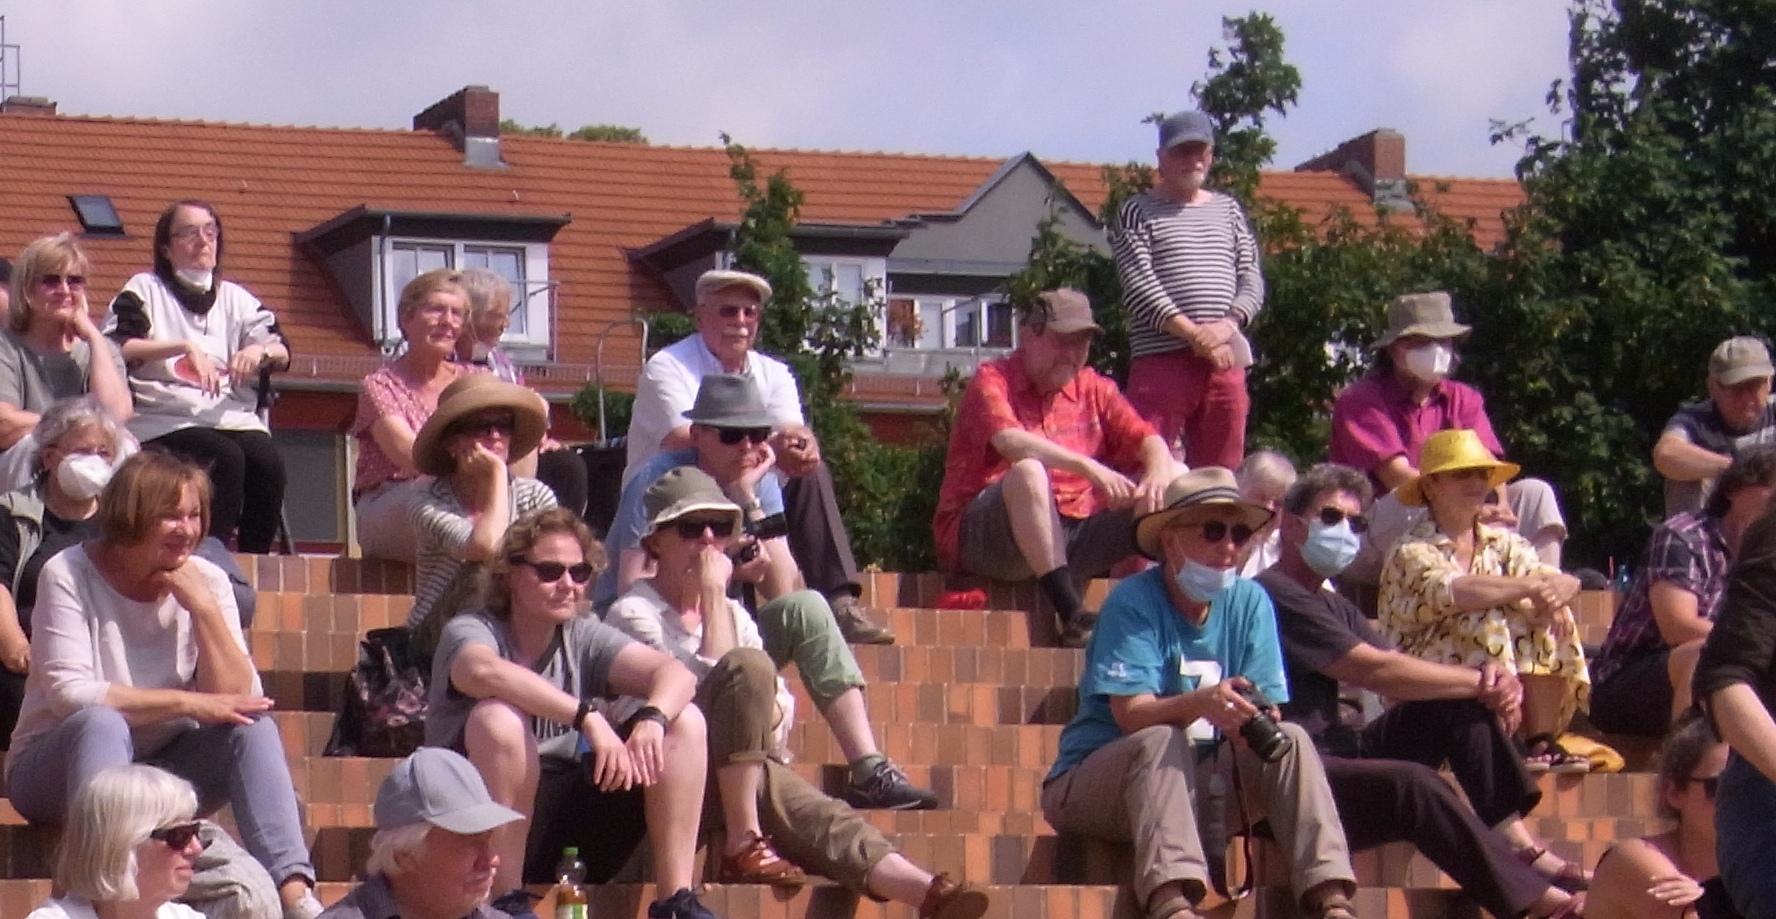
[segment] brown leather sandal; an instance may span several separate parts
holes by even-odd
[[[1532,847],[1517,850],[1518,859],[1548,879],[1554,886],[1566,892],[1575,894],[1588,890],[1592,876],[1581,865],[1561,858],[1560,866],[1551,873],[1535,868],[1535,863],[1550,853],[1546,847]]]
[[[723,857],[720,869],[721,880],[725,883],[765,884],[783,887],[798,887],[808,882],[805,873],[775,851],[767,837],[748,832],[744,847],[737,852]]]

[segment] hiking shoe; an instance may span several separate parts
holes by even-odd
[[[933,792],[914,786],[902,770],[892,762],[884,758],[876,764],[869,777],[861,782],[853,779],[844,790],[843,799],[856,809],[909,810],[933,809],[938,805],[938,798]]]
[[[941,873],[934,877],[918,910],[919,919],[977,919],[985,913],[988,907],[988,899],[985,893],[969,884],[955,882],[947,874]]]
[[[702,905],[690,888],[681,888],[669,897],[657,900],[648,907],[647,916],[651,919],[721,919],[717,915]]]
[[[514,919],[541,919],[533,908],[536,896],[521,888],[515,888],[492,899],[488,904],[494,909],[502,912]]]
[[[842,593],[831,600],[832,612],[842,635],[848,643],[872,645],[893,645],[896,638],[890,630],[870,620],[864,610],[857,602],[857,598],[848,593]]]

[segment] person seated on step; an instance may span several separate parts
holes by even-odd
[[[311,891],[316,872],[309,858],[283,743],[239,624],[233,589],[225,572],[193,552],[208,530],[210,476],[196,466],[156,449],[126,459],[99,496],[99,536],[67,549],[45,563],[39,576],[33,621],[31,674],[6,763],[6,789],[15,808],[32,824],[64,824],[69,801],[103,768],[137,762],[159,766],[197,785],[202,814],[230,805],[246,848],[278,885],[286,916],[308,919],[321,911]]]
[[[558,506],[553,492],[539,481],[514,474],[509,463],[535,449],[547,425],[542,399],[529,389],[500,381],[485,373],[459,377],[441,392],[437,408],[421,428],[412,446],[418,471],[433,477],[408,510],[417,548],[414,602],[406,623],[422,653],[430,653],[441,624],[472,602],[480,570],[492,558],[511,521],[533,511]]]
[[[647,911],[651,919],[704,919],[710,915],[693,894],[694,855],[707,763],[707,742],[704,716],[691,702],[697,679],[679,663],[583,613],[584,590],[604,557],[583,521],[564,508],[549,508],[523,516],[504,533],[484,569],[480,608],[455,615],[446,622],[433,660],[425,743],[461,752],[476,766],[494,800],[526,817],[494,829],[496,907],[519,916],[531,910],[521,883],[546,883],[564,846],[577,845],[593,882],[603,883],[620,870],[645,835],[650,845],[654,882],[662,895]]]
[[[1656,527],[1627,594],[1592,665],[1593,686],[1589,719],[1601,731],[1660,737],[1691,704],[1691,682],[1698,657],[1720,609],[1729,566],[1749,525],[1762,515],[1776,489],[1776,447],[1754,447],[1739,455],[1720,477],[1703,510],[1676,514]]]
[[[1288,458],[1274,451],[1260,450],[1246,456],[1235,473],[1242,496],[1275,512],[1279,509],[1284,495],[1297,478],[1296,468]],[[1251,540],[1243,551],[1240,572],[1241,576],[1251,578],[1275,564],[1280,552],[1280,538],[1277,531],[1278,518],[1273,516],[1271,522]]]
[[[773,660],[783,666],[794,660],[804,685],[829,724],[853,772],[844,796],[856,808],[917,809],[936,807],[936,795],[911,785],[902,771],[880,753],[868,717],[864,678],[823,594],[803,589],[801,571],[781,528],[782,496],[772,470],[775,453],[768,440],[769,420],[751,379],[738,375],[714,374],[703,377],[690,412],[692,447],[661,454],[644,465],[645,475],[626,484],[605,543],[615,563],[601,575],[594,591],[593,608],[603,610],[645,578],[655,564],[642,541],[652,528],[646,506],[646,492],[664,475],[675,470],[698,470],[714,480],[726,498],[742,508],[745,551],[749,558],[738,566],[733,584],[749,583],[762,601],[756,620]]]
[[[198,857],[205,850],[195,818],[197,796],[189,781],[148,765],[118,765],[96,772],[70,802],[66,825],[56,847],[52,895],[27,915],[26,919],[90,919],[131,916],[158,919],[204,919],[204,914],[175,900],[187,893]]]
[[[982,364],[968,385],[954,421],[933,527],[940,570],[1010,581],[1035,579],[1059,618],[1065,646],[1084,647],[1096,616],[1083,607],[1081,584],[1135,553],[1131,535],[1133,516],[1155,510],[1176,467],[1167,444],[1124,398],[1112,381],[1085,365],[1092,343],[1101,331],[1085,295],[1069,288],[1044,292],[1021,316],[1017,347],[1010,356]]]
[[[1208,786],[1241,789],[1254,820],[1267,816],[1304,914],[1322,919],[1350,919],[1355,883],[1344,835],[1319,755],[1300,725],[1280,722],[1276,704],[1289,701],[1274,612],[1265,590],[1235,572],[1238,552],[1273,512],[1240,496],[1231,471],[1206,466],[1178,476],[1165,488],[1163,509],[1139,517],[1133,538],[1141,553],[1161,564],[1119,582],[1106,600],[1084,659],[1076,714],[1061,734],[1057,758],[1040,791],[1043,814],[1056,830],[1134,845],[1136,899],[1150,919],[1192,919],[1211,879],[1197,820],[1217,821],[1198,805],[1199,776],[1214,775]]]
[[[1571,916],[1581,904],[1570,894],[1587,886],[1583,870],[1547,852],[1523,822],[1543,796],[1522,765],[1510,731],[1521,716],[1521,686],[1517,678],[1490,661],[1474,667],[1425,661],[1393,650],[1352,602],[1324,586],[1355,559],[1371,493],[1368,478],[1350,467],[1324,463],[1307,470],[1286,493],[1279,513],[1280,559],[1257,578],[1276,608],[1290,698],[1283,715],[1304,728],[1318,747],[1350,848],[1359,850],[1398,840],[1410,841],[1494,916]],[[1366,725],[1343,714],[1340,686],[1366,689],[1396,703]],[[1447,764],[1466,796],[1467,804],[1437,771]]]
[[[507,919],[507,914],[487,905],[500,855],[494,837],[500,828],[524,819],[524,815],[493,800],[475,766],[453,750],[424,746],[397,764],[381,783],[372,808],[375,830],[361,880],[346,896],[322,913],[320,919],[385,919],[392,916],[445,917],[452,919]]]
[[[1382,565],[1393,545],[1424,517],[1422,511],[1396,501],[1392,492],[1419,474],[1416,462],[1426,439],[1441,430],[1470,429],[1495,456],[1505,453],[1492,428],[1481,393],[1471,385],[1448,378],[1460,361],[1455,348],[1471,333],[1471,326],[1455,322],[1449,293],[1435,291],[1398,296],[1386,310],[1386,330],[1372,347],[1373,364],[1369,372],[1339,393],[1333,406],[1329,459],[1368,474],[1378,496],[1370,513],[1372,524],[1362,554],[1345,576],[1363,585],[1376,585]],[[1510,528],[1524,537],[1545,563],[1558,568],[1567,529],[1554,489],[1544,480],[1522,477],[1488,495],[1482,522]]]
[[[1776,446],[1776,396],[1772,395],[1771,379],[1776,370],[1763,339],[1739,335],[1721,342],[1710,355],[1706,378],[1707,400],[1682,405],[1666,424],[1652,451],[1653,464],[1665,481],[1665,517],[1703,510],[1714,487],[1734,459],[1751,448]]]
[[[830,471],[822,459],[819,440],[804,419],[797,381],[787,365],[756,350],[762,314],[772,295],[771,285],[762,277],[745,271],[709,270],[697,278],[692,316],[697,332],[663,348],[646,361],[638,381],[627,441],[627,464],[622,477],[625,488],[640,478],[646,488],[644,466],[659,453],[693,447],[692,426],[684,415],[693,405],[702,379],[713,374],[738,374],[752,379],[768,412],[768,442],[776,459],[775,475],[781,477],[787,539],[808,577],[808,585],[826,596],[848,641],[869,644],[891,644],[895,638],[887,628],[871,621],[857,602],[861,595],[861,579],[838,504]]]
[[[710,476],[695,467],[678,467],[649,484],[643,499],[648,522],[641,545],[655,564],[655,575],[635,583],[606,613],[607,621],[646,645],[672,655],[700,678],[695,702],[713,726],[709,747],[708,815],[725,830],[717,882],[797,886],[806,882],[804,868],[828,877],[861,894],[915,905],[921,917],[974,919],[988,907],[984,893],[923,869],[898,852],[881,831],[845,803],[824,794],[783,763],[778,755],[790,716],[769,644],[743,606],[726,595],[737,564],[729,553],[739,551],[742,511]],[[844,677],[832,650],[845,648],[834,636],[827,654],[807,662],[817,670],[810,683]],[[802,594],[817,603],[820,595],[808,590]]]
[[[1579,580],[1544,561],[1526,537],[1488,521],[1486,500],[1518,473],[1519,466],[1497,460],[1475,430],[1456,429],[1437,432],[1426,440],[1417,462],[1418,475],[1397,488],[1393,497],[1403,506],[1428,511],[1393,547],[1384,565],[1378,595],[1379,627],[1398,650],[1428,661],[1467,666],[1489,663],[1522,682],[1523,708],[1520,731],[1528,746],[1530,771],[1586,772],[1589,762],[1560,748],[1558,737],[1587,702],[1591,679],[1570,603],[1579,591]]]
[[[1584,914],[1589,919],[1662,919],[1673,916],[1700,919],[1736,919],[1740,915],[1731,905],[1719,875],[1716,856],[1716,797],[1729,754],[1728,746],[1717,739],[1705,720],[1692,717],[1679,724],[1663,746],[1655,791],[1658,816],[1675,825],[1667,832],[1617,842],[1600,857]]]

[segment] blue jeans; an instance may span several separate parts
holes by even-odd
[[[1776,873],[1770,869],[1776,865],[1776,786],[1753,765],[1733,752],[1721,777],[1716,810],[1717,858],[1723,882],[1738,912],[1747,917],[1776,916]]]

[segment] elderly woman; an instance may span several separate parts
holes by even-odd
[[[34,429],[41,414],[54,400],[91,393],[116,419],[127,422],[133,411],[123,361],[117,347],[102,334],[93,320],[87,298],[86,280],[90,265],[71,232],[35,240],[24,248],[14,273],[5,329],[0,332],[0,448],[11,448]]]
[[[72,800],[54,868],[54,889],[58,892],[28,915],[27,919],[137,919],[203,919],[203,913],[172,901],[185,893],[191,882],[196,861],[204,847],[194,815],[198,801],[190,783],[151,765],[125,765],[106,769],[94,775]]]
[[[914,905],[922,918],[975,919],[988,905],[985,893],[922,869],[897,851],[884,835],[849,806],[821,792],[776,759],[775,726],[783,716],[776,667],[752,618],[726,592],[735,565],[728,554],[741,530],[742,513],[711,476],[692,465],[671,470],[649,486],[643,502],[650,522],[641,544],[656,563],[656,576],[636,583],[606,614],[607,620],[647,645],[672,655],[701,678],[696,701],[716,728],[709,745],[715,795],[726,831],[718,879],[731,883],[801,884],[805,879],[799,863],[864,894]]]
[[[1379,625],[1400,651],[1433,661],[1473,667],[1491,663],[1519,677],[1524,691],[1522,730],[1530,747],[1526,764],[1531,771],[1588,772],[1587,760],[1564,752],[1555,740],[1589,697],[1590,677],[1569,603],[1579,590],[1579,581],[1544,562],[1524,536],[1483,521],[1488,496],[1518,473],[1518,465],[1498,461],[1473,430],[1457,429],[1432,434],[1419,457],[1419,475],[1395,491],[1403,506],[1428,508],[1428,513],[1389,553],[1382,572],[1379,593]]]
[[[273,314],[244,287],[221,278],[222,226],[214,207],[201,201],[183,200],[168,206],[155,225],[153,270],[133,276],[113,300],[106,333],[119,344],[129,367],[136,414],[130,423],[132,434],[208,468],[214,498],[209,533],[245,553],[269,553],[281,521],[285,483],[284,464],[260,415],[259,379],[263,371],[288,367],[290,351]]]
[[[358,455],[352,490],[358,542],[365,555],[413,562],[416,548],[410,521],[412,506],[427,485],[414,461],[414,439],[439,404],[440,393],[458,378],[479,370],[450,361],[464,328],[469,301],[459,272],[440,268],[419,275],[405,285],[398,300],[397,319],[406,348],[397,358],[364,378],[349,433],[357,439]]]
[[[494,801],[526,816],[493,832],[498,862],[494,906],[513,913],[529,907],[520,882],[546,882],[564,845],[577,845],[593,882],[605,881],[622,867],[645,833],[650,842],[654,881],[665,896],[648,909],[658,919],[703,919],[710,916],[692,893],[694,854],[707,760],[704,717],[691,703],[696,678],[666,655],[631,641],[594,617],[582,615],[584,591],[603,558],[584,523],[565,509],[553,508],[523,517],[503,533],[485,574],[484,608],[456,616],[446,624],[433,663],[427,743],[463,752],[481,774]],[[622,718],[601,700],[618,694],[644,701]]]
[[[488,269],[476,268],[462,272],[462,282],[469,299],[468,325],[458,341],[456,360],[487,368],[499,380],[518,385],[526,385],[523,373],[499,345],[509,324],[513,285],[504,277]],[[546,435],[539,445],[534,476],[554,491],[561,505],[581,515],[585,513],[589,486],[587,467],[577,454]]]
[[[1698,919],[1720,919],[1737,916],[1726,899],[1716,860],[1716,796],[1729,751],[1703,720],[1694,718],[1678,727],[1664,745],[1656,788],[1659,816],[1676,823],[1669,832],[1622,841],[1611,847],[1598,862],[1585,911],[1586,919],[1663,919],[1694,916]]]
[[[33,617],[31,674],[5,766],[9,799],[31,824],[62,824],[71,798],[105,767],[146,761],[183,777],[196,785],[206,813],[229,803],[248,850],[279,886],[287,917],[311,917],[321,910],[311,891],[315,874],[304,843],[294,792],[277,726],[265,713],[272,707],[248,655],[229,578],[219,567],[193,554],[208,524],[208,479],[199,468],[161,451],[143,451],[121,464],[98,501],[98,537],[67,549],[42,565]]]

